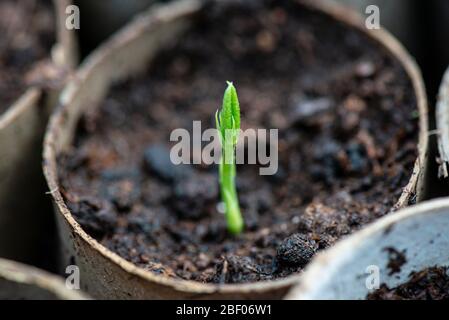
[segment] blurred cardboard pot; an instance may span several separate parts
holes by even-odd
[[[170,44],[189,28],[195,16],[203,7],[203,1],[186,0],[153,9],[139,17],[84,61],[74,80],[65,89],[60,98],[61,107],[52,116],[46,135],[44,147],[44,172],[56,206],[58,225],[64,252],[63,257],[65,264],[73,260],[80,268],[82,275],[82,285],[92,296],[100,298],[180,298],[281,298],[299,278],[298,274],[278,280],[244,284],[232,284],[218,285],[175,279],[150,272],[133,264],[107,249],[83,230],[69,210],[61,192],[61,187],[58,175],[59,169],[57,160],[63,153],[71,148],[80,118],[103,100],[113,83],[144,71],[146,66],[155,56],[158,50]],[[418,157],[408,183],[395,206],[402,207],[422,196],[427,150],[427,110],[425,94],[419,71],[411,59],[397,42],[387,33],[381,30],[373,32],[367,31],[360,22],[359,17],[343,9],[317,1],[300,1],[307,9],[322,12],[333,21],[337,20],[341,23],[357,30],[385,48],[387,52],[397,59],[409,78],[414,92],[419,113],[420,134],[419,134]]]
[[[307,267],[299,284],[287,295],[287,299],[365,299],[376,283],[394,288],[408,281],[413,272],[417,273],[429,268],[449,266],[449,238],[446,231],[449,226],[449,200],[443,199],[426,202],[403,209],[396,214],[385,217],[340,242],[332,248],[316,256],[311,264]],[[372,278],[378,276],[378,280]]]
[[[74,48],[72,36],[61,21],[65,21],[64,17],[58,16],[58,30],[54,29],[54,33],[51,37],[55,38],[57,33],[57,44],[48,49],[45,62],[36,61],[39,65],[33,65],[32,77],[36,79],[30,87],[19,88],[24,93],[15,99],[11,97],[13,103],[5,105],[3,100],[0,106],[0,244],[0,256],[27,262],[35,262],[39,254],[38,248],[44,245],[44,238],[48,236],[51,221],[47,203],[49,198],[45,194],[45,186],[40,167],[42,138],[50,110],[54,104],[57,92],[64,84],[63,78],[68,74],[68,66],[75,66],[74,56],[70,52]],[[40,16],[35,16],[33,21],[47,21],[55,13],[44,11],[45,15],[40,11]],[[58,0],[53,4],[59,8],[65,7],[66,0]],[[32,3],[28,2],[13,2],[17,7]],[[11,91],[17,89],[13,85],[0,90]],[[11,34],[11,39],[15,40],[19,38],[17,34]],[[53,20],[49,24],[57,25]],[[61,15],[63,10],[57,10]],[[13,6],[10,1],[9,9]],[[1,4],[6,5],[7,1]],[[8,50],[7,46],[4,51]]]
[[[33,267],[9,260],[0,259],[0,300],[83,300],[88,298],[78,290],[71,290],[67,288],[63,279]]]
[[[440,86],[439,93],[437,98],[436,113],[436,123],[438,135],[437,136],[439,156],[438,163],[439,161],[439,177],[443,178],[447,178],[449,175],[448,169],[449,161],[449,69],[447,69]]]

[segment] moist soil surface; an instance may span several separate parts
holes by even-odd
[[[27,87],[34,84],[38,81],[38,70],[42,68],[41,62],[49,56],[51,46],[54,42],[54,17],[51,5],[51,1],[39,0],[0,0],[0,47],[0,115],[22,94],[26,91]]]
[[[411,273],[408,282],[391,289],[383,283],[380,288],[367,296],[367,299],[374,300],[449,300],[449,276],[447,267],[432,267],[420,271]]]
[[[115,85],[99,108],[92,107],[79,124],[73,148],[58,158],[61,189],[69,208],[85,231],[109,249],[142,268],[171,277],[214,283],[239,283],[274,279],[300,272],[316,252],[330,246],[339,238],[392,211],[410,177],[417,154],[418,123],[415,96],[409,79],[397,61],[367,37],[321,14],[290,1],[245,1],[239,4],[215,5],[198,15],[196,25],[177,42],[164,50],[144,74]],[[241,208],[246,226],[241,236],[231,236],[227,233],[224,216],[218,209],[219,197],[217,165],[173,165],[169,159],[171,131],[176,128],[192,129],[192,120],[202,120],[202,129],[215,127],[214,113],[220,106],[227,79],[233,81],[239,93],[242,116],[242,128],[279,128],[279,167],[276,175],[260,176],[258,165],[237,165],[237,185]]]

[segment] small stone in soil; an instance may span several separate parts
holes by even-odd
[[[310,261],[316,250],[316,246],[314,242],[302,235],[298,234],[293,234],[287,238],[281,243],[277,249],[277,253],[276,257],[279,263],[292,266],[296,266],[303,267]]]
[[[165,145],[159,144],[155,144],[146,148],[144,152],[144,161],[145,167],[150,173],[154,173],[161,179],[168,182],[171,182],[179,180],[191,174],[191,168],[188,166],[183,164],[177,165],[173,164],[170,158],[170,150]]]
[[[356,72],[357,76],[362,77],[369,77],[373,75],[376,71],[376,66],[370,61],[363,61],[356,65]]]
[[[338,152],[342,149],[341,145],[336,142],[332,141],[325,141],[317,144],[321,147],[314,150],[314,158],[317,162],[311,166],[310,170],[312,177],[316,180],[320,180],[327,183],[332,183],[336,176],[340,173],[341,169],[338,159]]]
[[[357,143],[352,143],[348,146],[347,151],[348,157],[350,161],[351,171],[355,173],[360,173],[364,171],[368,165],[367,160],[365,156],[365,151],[363,148],[363,146]]]
[[[205,214],[204,209],[206,207],[215,207],[218,197],[218,182],[216,178],[213,174],[196,174],[184,179],[182,179],[176,183],[175,190],[175,198],[170,201],[173,208],[178,214],[179,218],[192,219],[199,219]]]
[[[312,117],[317,115],[323,112],[325,112],[332,108],[334,104],[332,100],[324,97],[325,98],[307,99],[302,99],[296,102],[293,108],[292,115],[293,123],[295,123],[308,120]]]
[[[129,168],[120,168],[106,169],[101,172],[101,176],[104,180],[113,181],[121,180],[126,179],[136,179],[140,178],[140,173],[138,168],[136,167],[133,167]]]

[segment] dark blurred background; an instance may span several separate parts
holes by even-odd
[[[421,68],[425,79],[430,101],[433,105],[442,75],[449,62],[449,16],[449,0],[443,0],[329,0],[351,6],[364,15],[366,7],[371,4],[377,5],[380,10],[380,21],[382,25],[399,39],[417,61]],[[156,3],[170,2],[169,0],[74,0],[75,4],[79,6],[81,14],[81,28],[78,34],[81,44],[81,50],[84,57],[111,34],[127,22],[132,16]]]

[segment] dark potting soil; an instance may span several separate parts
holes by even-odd
[[[243,1],[239,4],[215,5],[198,16],[196,26],[158,56],[145,74],[114,86],[98,110],[89,112],[80,123],[74,148],[59,158],[61,190],[71,211],[84,230],[112,251],[143,268],[170,277],[217,283],[236,283],[275,279],[301,271],[315,253],[333,244],[337,239],[390,212],[408,181],[417,155],[418,122],[415,96],[409,79],[399,64],[384,49],[361,33],[292,1]],[[192,120],[202,120],[202,130],[214,127],[214,113],[221,104],[226,79],[234,81],[239,94],[242,116],[242,128],[279,128],[279,169],[274,176],[260,176],[257,165],[237,165],[237,188],[246,226],[243,234],[233,237],[227,233],[223,214],[218,212],[219,196],[217,166],[195,165],[174,165],[169,161],[170,133],[175,128],[192,129]]]
[[[411,273],[409,281],[391,289],[383,283],[380,288],[367,296],[367,299],[374,300],[449,300],[449,276],[447,267],[431,267],[418,272]]]
[[[26,91],[27,87],[38,81],[38,69],[42,69],[43,65],[38,63],[49,57],[51,46],[54,42],[54,33],[55,27],[54,16],[50,1],[42,0],[0,0],[0,7],[0,114],[4,111],[22,94]]]

